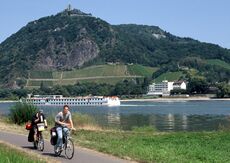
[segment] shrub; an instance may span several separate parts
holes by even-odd
[[[24,103],[15,103],[17,104],[12,107],[11,106],[10,113],[10,119],[13,123],[18,124],[19,124],[19,125],[28,121],[31,120],[32,116],[39,110],[33,105],[32,105]]]

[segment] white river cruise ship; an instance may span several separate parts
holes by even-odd
[[[118,97],[116,96],[88,96],[70,97],[63,97],[63,95],[33,95],[35,96],[28,95],[28,98],[26,98],[26,103],[29,103],[35,105],[58,105],[56,106],[60,105],[85,106],[98,106],[102,105],[109,106],[118,106],[120,105],[120,101]]]

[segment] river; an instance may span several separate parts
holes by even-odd
[[[217,130],[223,128],[230,128],[230,101],[181,101],[179,102],[171,101],[165,102],[167,101],[160,102],[152,101],[144,102],[136,101],[121,102],[121,106],[117,107],[97,106],[77,106],[71,107],[71,111],[89,115],[95,118],[95,119],[100,126],[107,127],[114,127],[119,128],[125,130],[129,130],[135,126],[141,127],[146,126],[151,126],[155,127],[158,131],[210,131]],[[58,112],[62,110],[62,107],[42,106],[43,110],[46,115],[54,115]],[[0,114],[9,114],[10,107],[14,105],[14,103],[0,103]]]

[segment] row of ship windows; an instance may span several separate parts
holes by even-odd
[[[102,103],[50,103],[53,105],[102,105]],[[43,105],[46,103],[33,103],[39,105]]]
[[[57,101],[85,101],[94,100],[101,101],[104,99],[56,99],[54,100],[48,100],[52,102],[52,101],[56,102]]]
[[[55,101],[53,102],[66,101],[83,101],[94,100],[101,101],[104,99],[57,99],[53,100],[48,100],[52,102]],[[27,100],[30,101],[45,101],[43,100],[39,100],[35,99],[37,100]]]

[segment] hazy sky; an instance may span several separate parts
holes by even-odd
[[[226,48],[230,49],[230,0],[35,0],[1,0],[0,5],[0,42],[1,42],[24,26],[29,22],[45,16],[53,15],[65,9],[70,4],[75,8],[87,13],[92,13],[93,16],[101,18],[111,24],[126,24],[130,23],[137,24],[141,24],[158,26],[164,30],[180,37],[190,37],[198,40],[204,42],[214,43]]]

